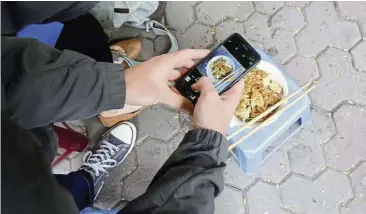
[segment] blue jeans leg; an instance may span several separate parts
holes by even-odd
[[[89,206],[92,205],[94,198],[94,184],[93,180],[91,176],[88,172],[80,170],[81,171],[78,171],[72,172],[66,175],[61,175],[59,174],[55,175],[56,179],[60,185],[67,189],[72,195],[80,211]]]

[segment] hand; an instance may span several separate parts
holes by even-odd
[[[209,52],[209,50],[201,49],[187,49],[155,57],[134,67],[130,68],[125,71],[126,91],[126,99],[125,103],[131,105],[138,105],[142,106],[155,104],[158,103],[163,103],[178,109],[188,109],[193,107],[191,103],[187,99],[175,92],[175,88],[169,86],[169,81],[174,81],[180,77],[181,77],[181,73],[176,68],[182,68],[186,70],[194,65],[194,59],[204,58]]]
[[[225,136],[228,127],[231,119],[237,106],[239,102],[239,98],[244,87],[244,81],[242,80],[240,81],[220,96],[218,94],[209,78],[203,76],[196,84],[192,85],[193,89],[201,93],[194,110],[193,117],[193,127],[197,128],[201,128],[214,130],[219,132]]]

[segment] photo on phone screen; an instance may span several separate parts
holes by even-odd
[[[245,72],[245,69],[227,49],[222,45],[215,50],[210,56],[210,57],[204,60],[198,64],[196,68],[203,76],[207,76],[213,83],[216,89],[219,93],[229,86],[230,83],[244,72]]]
[[[238,81],[252,68],[260,61],[260,56],[240,34],[234,34],[230,36],[222,43],[216,47],[203,59],[197,64],[181,78],[174,83],[179,92],[194,103],[200,94],[192,90],[190,86],[197,82],[198,82],[201,77],[206,76],[212,81],[216,91],[220,94],[227,90]]]

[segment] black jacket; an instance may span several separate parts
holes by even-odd
[[[223,176],[227,154],[227,142],[221,134],[211,130],[197,129],[188,132],[179,146],[173,153],[158,172],[144,194],[129,203],[119,214],[214,214],[214,198],[224,189]],[[2,169],[1,178],[2,182],[1,195],[2,213],[23,214],[78,214],[79,212],[70,194],[57,184],[57,182],[50,169],[48,157],[45,153],[38,139],[28,132],[3,117],[2,124]]]
[[[40,137],[35,135],[23,129],[39,127],[53,122],[91,117],[103,111],[123,107],[125,99],[125,87],[124,76],[120,65],[98,62],[84,55],[71,51],[60,51],[32,39],[23,39],[11,37],[2,37],[1,42],[2,60],[1,64],[2,74],[2,162],[2,213],[32,213],[75,214],[79,213],[71,195],[58,185],[52,174],[49,164],[50,160],[42,146]],[[212,130],[197,129],[188,132],[180,145],[155,176],[145,194],[131,202],[119,213],[137,214],[148,213],[164,214],[168,213],[201,214],[212,214],[214,209],[214,198],[223,190],[223,172],[227,155],[227,149],[228,143],[222,135]],[[2,32],[10,36],[26,24],[61,19],[65,20],[69,17],[80,15],[86,11],[87,6],[79,8],[80,4],[73,2],[46,2],[40,8],[40,3],[33,3],[38,5],[37,10],[32,10],[32,3],[20,2],[14,3],[2,2]]]

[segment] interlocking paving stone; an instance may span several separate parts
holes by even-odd
[[[201,24],[196,23],[189,27],[183,34],[177,33],[175,34],[179,44],[179,48],[181,49],[188,48],[206,48],[211,45],[212,45],[213,39],[212,31],[211,27],[205,26]]]
[[[280,206],[281,204],[280,193],[279,189],[274,186],[261,182],[258,182],[247,191],[246,195],[248,206],[247,204],[248,208],[249,214],[259,214],[266,213],[271,214],[269,213],[278,214],[284,214],[288,213],[284,211]]]
[[[153,178],[156,173],[167,159],[170,154],[166,144],[160,140],[148,137],[141,145],[136,148],[137,152],[137,158],[138,168],[131,173],[126,179],[122,181],[122,194],[124,198],[130,201],[145,192],[149,184]]]
[[[216,24],[221,20],[226,19],[224,18],[230,17],[235,19],[241,21],[245,20],[253,11],[253,6],[252,2],[230,2],[225,1],[219,2],[214,2],[206,1],[208,2],[203,2],[196,7],[197,20],[202,23],[212,26]]]
[[[263,164],[263,167],[261,173],[261,178],[266,181],[276,183],[280,183],[290,172],[290,167],[288,157],[286,152],[282,150],[277,150],[270,158],[270,159]]]
[[[366,73],[362,72],[358,72],[354,70],[349,53],[335,48],[330,48],[318,58],[319,69],[322,76],[318,82],[317,86],[311,94],[311,97],[314,104],[326,110],[330,111],[339,104],[342,100],[351,100],[360,103],[366,104]]]
[[[281,29],[278,29],[272,33],[272,39],[267,42],[264,43],[266,50],[270,55],[274,56],[276,60],[280,63],[284,63],[294,56],[296,52],[295,44],[292,35],[293,33],[285,31]]]
[[[325,167],[324,155],[322,150],[321,145],[328,141],[335,133],[335,127],[333,127],[331,116],[312,109],[312,122],[311,126],[303,130],[302,130],[286,143],[288,153],[290,160],[292,171],[302,174],[306,176],[310,177],[319,172]]]
[[[237,162],[235,161],[233,157],[230,157],[226,162],[227,166],[224,175],[224,182],[229,185],[243,190],[250,186],[250,185],[254,183],[256,176],[253,176],[245,175],[244,171],[239,167]]]
[[[350,176],[352,183],[353,188],[354,187],[355,191],[354,193],[355,197],[346,207],[342,207],[341,210],[342,210],[342,214],[344,213],[349,214],[362,214],[366,213],[366,163],[363,163],[351,173]]]
[[[171,108],[164,105],[155,105],[146,109],[130,121],[135,124],[138,128],[137,127],[138,135],[138,139],[140,140],[145,138],[149,136],[163,140],[167,140],[179,132],[179,128],[180,126],[178,118],[176,118],[176,111],[171,109]]]
[[[150,183],[157,172],[158,170],[157,168],[153,168],[146,166],[138,166],[138,168],[130,174],[127,178],[122,181],[122,198],[127,200],[130,201],[136,198],[145,192]]]
[[[300,144],[289,151],[289,159],[290,157],[292,161],[291,163],[293,171],[296,172],[309,176],[311,176],[320,171],[325,164],[323,153],[320,146],[316,146],[310,147],[312,146]]]
[[[352,193],[347,176],[340,172],[336,172],[331,170],[327,170],[314,181],[311,181],[296,175],[293,175],[280,186],[282,193],[284,206],[296,213],[311,213],[332,214],[337,213],[337,208],[340,204],[344,203],[352,197]]]
[[[351,53],[354,61],[355,67],[360,70],[366,71],[366,40],[364,40],[359,44],[353,49],[352,49]]]
[[[285,6],[278,11],[268,23],[269,24],[273,27],[276,28],[281,28],[287,31],[289,31],[295,33],[299,32],[301,28],[305,25],[304,18],[302,12],[296,8],[288,6]]]
[[[167,159],[169,157],[169,153],[165,143],[160,140],[155,139],[151,138],[147,138],[143,143],[142,145],[137,148],[137,153],[138,165],[141,166],[149,166],[152,168],[160,168]]]
[[[215,32],[216,38],[218,43],[223,41],[224,40],[230,35],[234,33],[238,33],[242,35],[244,34],[244,31],[242,23],[237,22],[233,20],[226,20],[218,25],[215,29],[216,29]]]
[[[271,29],[268,25],[267,20],[268,20],[268,16],[256,12],[246,21],[244,22],[244,26],[245,36],[250,39],[261,43],[265,43],[266,41],[271,39]]]
[[[327,161],[328,165],[341,170],[345,171],[352,167],[361,159],[366,160],[366,149],[365,145],[366,141],[366,122],[366,109],[361,107],[351,106],[346,105],[341,107],[340,109],[335,112],[334,117],[338,132],[336,136],[330,140],[324,147]]]
[[[176,1],[178,2],[167,2],[166,11],[166,15],[168,27],[172,28],[180,32],[182,32],[186,30],[188,26],[194,22],[194,16],[193,7],[192,7],[195,3],[196,2],[188,1],[180,2]]]
[[[185,132],[186,132],[192,129],[193,128],[192,123],[192,117],[186,113],[182,112],[179,113],[179,118],[181,126],[181,129]]]
[[[365,37],[366,33],[366,6],[365,2],[360,2],[362,1],[358,2],[338,2],[340,15],[344,17],[349,18],[351,19],[359,22],[361,29],[361,30],[363,33]]]
[[[185,133],[183,132],[179,132],[178,134],[171,139],[164,143],[168,144],[167,149],[168,147],[168,152],[169,156],[174,152],[182,141],[183,137],[184,139]]]
[[[255,5],[256,11],[257,11],[271,15],[272,14],[278,10],[278,9],[284,5],[284,2],[278,1],[257,1],[259,2],[255,2],[256,7]]]
[[[303,57],[303,56],[298,55],[293,59],[285,66],[286,70],[291,76],[293,78],[297,81],[299,85],[302,85],[306,83],[310,80],[319,77],[319,72],[314,58]]]
[[[225,186],[225,187],[223,191],[215,200],[215,214],[221,214],[225,213],[236,214],[243,214],[245,213],[244,202],[241,191]]]
[[[95,207],[102,209],[110,209],[119,203],[122,198],[122,179],[124,178],[136,169],[137,165],[137,159],[135,150],[133,150],[121,164],[115,168],[113,170],[109,175],[101,191],[93,205]]]
[[[245,36],[251,40],[259,42],[263,44],[266,50],[269,54],[273,56],[281,63],[285,62],[295,55],[296,51],[295,44],[293,38],[293,32],[289,32],[284,30],[280,28],[273,29],[268,26],[268,16],[256,13],[248,19],[244,24]]]
[[[361,40],[361,36],[357,24],[353,22],[338,19],[335,10],[333,2],[312,2],[305,10],[308,20],[309,25],[296,36],[296,40],[299,53],[303,54],[306,56],[315,56],[322,50],[329,45],[332,45],[339,48],[344,49],[349,49],[359,41]],[[322,14],[321,18],[313,14]]]

